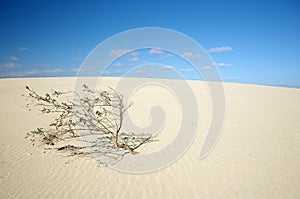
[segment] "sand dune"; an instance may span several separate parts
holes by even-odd
[[[211,110],[210,96],[203,82],[197,81],[189,82],[195,94],[198,104],[199,120],[196,139],[188,150],[180,159],[170,166],[160,170],[144,174],[132,174],[121,172],[99,165],[95,159],[65,157],[61,154],[53,151],[44,151],[42,146],[32,146],[30,142],[24,138],[27,132],[49,122],[46,116],[40,114],[36,111],[28,111],[24,108],[26,103],[21,95],[25,90],[25,85],[29,85],[40,92],[48,91],[52,88],[63,90],[72,90],[75,84],[75,78],[27,78],[22,79],[0,79],[0,102],[1,106],[0,123],[0,198],[157,198],[300,198],[300,121],[300,90],[296,89],[251,85],[224,83],[226,99],[226,118],[222,135],[213,151],[204,159],[199,159],[200,150],[210,124]],[[178,128],[177,124],[180,119],[180,109],[171,107],[176,106],[176,101],[171,96],[162,92],[157,94],[158,89],[152,88],[147,89],[148,98],[142,91],[132,98],[135,104],[129,114],[136,123],[141,126],[149,124],[149,113],[147,109],[154,104],[161,103],[168,109],[167,114],[168,121],[158,143],[149,148],[145,147],[142,151],[146,153],[154,147],[156,151],[168,144],[175,136],[171,133]],[[101,84],[114,86],[117,78],[105,78]],[[163,96],[161,101],[151,101],[151,96]]]

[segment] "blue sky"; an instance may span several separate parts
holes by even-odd
[[[194,39],[206,49],[214,61],[224,81],[271,85],[282,85],[296,87],[300,87],[300,66],[299,62],[300,48],[300,4],[297,0],[265,1],[233,1],[229,0],[181,1],[174,0],[170,1],[151,0],[107,1],[20,1],[9,0],[0,2],[0,77],[46,76],[74,76],[81,63],[91,50],[101,42],[113,35],[132,28],[149,27],[161,27],[176,30]],[[192,70],[184,70],[185,66],[176,63],[176,59],[162,64],[170,65],[183,72],[191,79],[196,78]],[[115,64],[121,63],[118,68],[113,66],[107,75],[116,75],[121,71],[121,64],[130,66],[120,60],[116,60]],[[135,59],[141,60],[141,54],[145,58],[147,52],[138,52]],[[157,56],[158,61],[162,60]]]

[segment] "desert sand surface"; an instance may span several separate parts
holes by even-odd
[[[33,146],[28,140],[24,138],[27,132],[50,122],[46,116],[42,115],[36,110],[28,111],[25,107],[26,103],[22,94],[26,92],[24,86],[28,85],[41,93],[54,89],[65,90],[73,90],[76,78],[21,78],[17,79],[0,79],[0,103],[1,107],[0,122],[0,198],[116,198],[120,199],[161,198],[284,198],[300,198],[300,89],[274,87],[242,84],[224,83],[224,88],[226,99],[226,115],[222,134],[213,151],[204,159],[199,158],[200,150],[208,130],[211,116],[211,99],[204,83],[200,81],[189,81],[198,102],[199,120],[196,139],[183,156],[170,166],[157,171],[144,174],[133,174],[121,172],[99,165],[95,159],[75,157],[67,157],[54,151],[45,151],[42,146]],[[161,138],[154,147],[158,148],[168,144],[172,139],[180,121],[180,109],[175,107],[176,101],[172,97],[155,88],[148,88],[147,92],[140,91],[133,99],[134,104],[129,113],[135,123],[142,125],[148,125],[149,108],[154,103],[161,103],[166,108],[167,122],[164,130],[161,134]],[[113,86],[118,78],[104,78],[104,84]],[[155,102],[150,99],[160,99],[144,96],[147,94],[154,96],[160,96],[161,100]],[[145,152],[150,149],[145,148]]]

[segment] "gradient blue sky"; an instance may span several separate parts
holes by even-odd
[[[172,29],[183,33],[193,38],[207,50],[215,62],[222,77],[226,81],[271,85],[282,85],[296,87],[300,87],[300,4],[297,0],[265,1],[229,1],[225,0],[185,1],[134,0],[126,1],[33,1],[29,0],[20,1],[9,0],[0,2],[0,77],[46,76],[74,76],[84,57],[99,43],[111,36],[125,30],[142,27],[162,27]]]

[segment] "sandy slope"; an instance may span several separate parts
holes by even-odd
[[[29,85],[41,92],[56,88],[63,90],[73,89],[75,78],[44,78],[39,79],[0,79],[0,102],[1,106],[0,123],[0,198],[128,198],[132,199],[139,198],[300,198],[300,121],[300,89],[294,89],[248,85],[225,83],[226,103],[226,120],[222,136],[212,153],[203,160],[199,160],[199,152],[209,125],[211,112],[210,98],[202,82],[190,82],[198,100],[200,119],[197,137],[192,145],[182,158],[167,168],[147,174],[129,174],[116,171],[109,168],[99,167],[95,159],[66,158],[59,154],[49,151],[45,153],[41,147],[32,147],[28,140],[24,139],[26,132],[48,122],[46,117],[40,115],[34,111],[29,112],[24,109],[25,102],[21,94],[25,91],[24,86]],[[135,99],[139,111],[132,110],[131,117],[140,125],[146,125],[149,121],[143,116],[145,111],[138,103],[150,104],[154,102],[140,93]],[[180,117],[180,112],[176,108],[166,114],[174,115],[166,126],[166,132],[173,131]],[[169,108],[177,103],[166,94],[161,102]],[[109,85],[113,85],[116,79],[108,78],[104,82]],[[164,144],[168,143],[168,139],[172,139],[172,135],[161,138]],[[157,94],[155,89],[148,89],[147,93]]]

